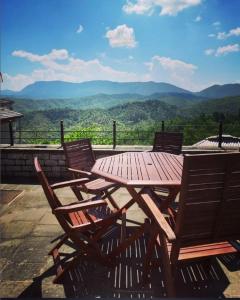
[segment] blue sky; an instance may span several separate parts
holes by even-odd
[[[1,10],[1,71],[3,75],[2,89],[20,90],[27,85],[39,80],[60,80],[74,82],[80,82],[90,80],[134,81],[146,81],[167,82],[194,91],[198,91],[211,85],[240,82],[240,0],[81,0],[0,0]]]

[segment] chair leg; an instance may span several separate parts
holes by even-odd
[[[69,262],[65,263],[64,267],[63,265],[62,267],[61,262],[59,259],[57,270],[57,274],[53,280],[53,283],[60,283],[61,279],[63,278],[67,271],[68,271],[72,268],[77,264],[81,257],[81,255],[77,255]],[[56,259],[55,260],[56,262]]]
[[[108,189],[104,194],[103,199],[107,198],[113,207],[114,208],[118,210],[121,208],[117,205],[117,204],[115,200],[113,199],[112,194],[119,189],[119,187],[115,187],[113,188],[109,191]]]
[[[171,266],[168,250],[166,240],[164,236],[160,232],[160,237],[159,235],[160,240],[162,256],[162,260],[163,266],[164,277],[166,280],[166,284],[167,296],[170,297],[176,297],[176,293],[174,283],[174,275],[176,275],[172,271],[172,264]],[[175,267],[175,269],[174,271],[177,269]]]
[[[153,255],[154,247],[156,244],[156,239],[158,234],[158,230],[152,228],[150,234],[149,242],[148,242],[143,267],[143,282],[146,283],[148,278],[149,272],[150,274],[150,270],[151,260]]]
[[[80,188],[75,187],[71,187],[72,190],[79,201],[80,201],[84,200],[82,195],[79,189]]]
[[[68,238],[68,237],[65,233],[63,236],[57,244],[49,251],[48,255],[53,255],[53,253],[57,248],[57,250],[65,243]]]
[[[143,234],[145,230],[145,224],[143,224],[139,227],[140,228],[133,233],[130,237],[126,239],[122,242],[108,254],[108,255],[110,259],[111,260],[115,258],[125,249],[129,246]]]

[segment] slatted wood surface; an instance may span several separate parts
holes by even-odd
[[[95,158],[92,149],[91,143],[89,139],[81,139],[81,140],[70,142],[64,143],[63,147],[66,157],[67,162],[67,166],[70,168],[86,171],[90,171],[95,162]]]
[[[222,241],[240,238],[240,227],[239,223],[240,217],[240,153],[233,153],[231,154],[199,155],[185,157],[183,175],[183,180],[180,195],[180,202],[179,212],[176,223],[177,232],[183,242],[188,243],[195,241],[195,243],[206,243],[216,241]]]
[[[179,186],[181,183],[182,169],[183,157],[177,155],[159,152],[129,152],[100,159],[98,159],[92,169],[92,173],[99,175],[109,180],[131,186]]]
[[[158,152],[165,152],[175,154],[181,154],[182,147],[183,141],[183,134],[179,132],[173,133],[175,132],[156,132],[155,134],[153,147],[153,151]]]

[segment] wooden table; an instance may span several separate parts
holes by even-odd
[[[126,204],[126,208],[130,207],[136,201],[140,206],[141,204],[140,194],[136,192],[135,187],[167,187],[171,189],[169,195],[164,203],[164,207],[168,206],[170,202],[178,192],[181,184],[182,169],[183,161],[183,156],[160,152],[127,152],[122,154],[102,158],[97,160],[92,169],[91,172],[105,178],[106,179],[120,184],[126,187],[133,199]]]
[[[96,162],[91,171],[93,173],[103,177],[108,180],[119,183],[127,189],[132,198],[124,207],[128,208],[135,203],[141,208],[148,218],[144,223],[144,231],[149,234],[149,239],[145,256],[143,263],[143,282],[147,282],[148,267],[159,232],[159,224],[163,228],[161,225],[165,220],[158,207],[151,197],[146,197],[146,187],[168,187],[170,192],[167,198],[163,203],[161,208],[167,208],[176,196],[180,189],[182,173],[183,160],[183,156],[160,152],[129,152],[121,154],[99,159]],[[168,270],[167,265],[167,261],[163,260],[164,270]],[[135,188],[137,187],[143,188],[138,192]],[[168,279],[169,277],[168,272],[165,272]],[[171,296],[171,289],[168,291]],[[175,238],[168,234],[173,239]]]

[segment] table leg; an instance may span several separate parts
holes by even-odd
[[[126,204],[127,206],[130,201],[132,204],[137,203],[139,207],[143,210],[146,215],[148,215],[148,213],[147,213],[142,201],[141,194],[141,193],[143,189],[140,189],[142,190],[138,192],[134,189],[136,188],[130,187],[129,186],[127,187],[126,188],[131,196],[132,196],[132,199]]]
[[[173,203],[176,197],[180,190],[180,188],[178,187],[169,187],[169,194],[166,198],[160,205],[160,209],[163,210],[168,208],[171,204],[172,203]]]

